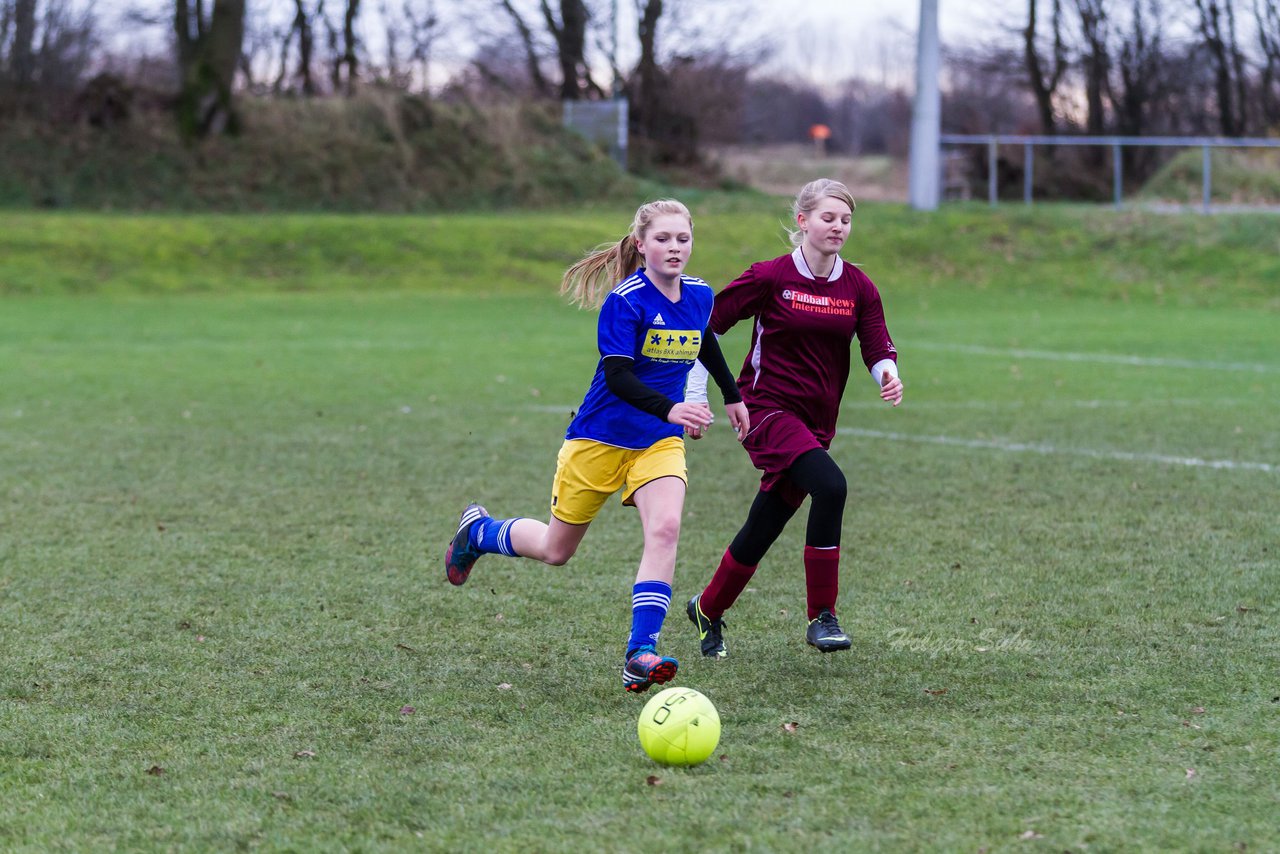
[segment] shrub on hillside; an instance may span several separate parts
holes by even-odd
[[[1252,205],[1280,205],[1280,151],[1272,149],[1236,149],[1222,148],[1212,150],[1210,169],[1212,199],[1217,202]],[[1167,201],[1193,205],[1201,203],[1203,190],[1203,153],[1200,148],[1178,152],[1147,184],[1141,194],[1144,199]]]
[[[144,209],[415,211],[480,207],[535,206],[599,199],[616,192],[631,192],[633,183],[600,149],[561,127],[553,105],[513,104],[479,107],[375,90],[350,99],[243,99],[243,133],[188,146],[180,141],[170,116],[160,108],[138,109],[103,127],[83,120],[58,127],[15,121],[0,127],[0,157],[9,167],[0,174],[0,204],[8,206]]]

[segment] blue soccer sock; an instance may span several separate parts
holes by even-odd
[[[627,648],[628,655],[639,647],[648,646],[656,647],[665,617],[670,604],[672,587],[664,581],[648,580],[638,582],[633,586],[632,605],[632,626]]]
[[[486,517],[479,520],[471,527],[469,534],[472,545],[479,549],[482,553],[499,554],[510,556],[518,556],[513,547],[511,537],[511,529],[513,525],[520,517],[505,519],[495,519]]]

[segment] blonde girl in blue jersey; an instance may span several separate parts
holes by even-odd
[[[465,583],[477,559],[485,553],[527,557],[558,567],[573,557],[590,524],[610,496],[620,490],[623,504],[637,508],[645,545],[632,589],[632,623],[621,677],[627,692],[640,692],[674,678],[679,662],[655,651],[670,600],[687,478],[683,432],[700,435],[714,420],[707,404],[683,402],[688,370],[700,360],[723,392],[728,419],[740,441],[749,428],[747,411],[714,335],[706,333],[713,301],[713,290],[702,280],[683,274],[694,243],[689,209],[676,200],[658,200],[639,207],[627,237],[592,252],[565,272],[560,291],[581,307],[600,307],[597,336],[600,359],[586,396],[567,429],[553,481],[549,522],[528,518],[495,519],[478,503],[466,506],[445,556],[447,580],[456,585]]]

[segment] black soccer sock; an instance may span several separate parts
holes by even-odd
[[[788,478],[811,496],[811,504],[806,532],[806,545],[819,548],[839,547],[841,538],[843,513],[847,497],[847,483],[843,472],[826,451],[815,449],[799,456],[788,472]]]
[[[727,549],[733,559],[746,566],[757,566],[797,510],[772,492],[760,491],[753,502],[746,521]]]

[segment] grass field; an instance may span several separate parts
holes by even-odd
[[[635,514],[611,502],[572,562],[561,568],[486,556],[463,589],[446,584],[440,559],[462,504],[478,498],[497,514],[545,516],[555,452],[594,365],[594,315],[569,308],[553,294],[559,271],[585,248],[625,228],[630,210],[455,217],[136,217],[0,214],[0,850],[954,851],[1273,850],[1280,790],[1280,248],[1273,217],[1153,217],[1082,208],[953,208],[932,218],[892,206],[860,206],[849,253],[881,287],[908,391],[902,408],[881,406],[868,379],[852,379],[833,452],[850,477],[840,614],[856,639],[852,653],[822,657],[803,644],[802,525],[793,522],[728,620],[729,661],[704,662],[680,606],[671,614],[662,646],[682,660],[678,681],[716,702],[725,728],[715,758],[694,770],[660,769],[640,752],[634,725],[643,699],[623,694],[617,674],[640,538]],[[688,449],[691,481],[674,596],[679,604],[699,589],[746,511],[757,475],[722,425]],[[698,243],[690,269],[720,285],[750,260],[779,254],[777,200],[697,198]],[[738,329],[724,343],[735,364],[746,342]]]

